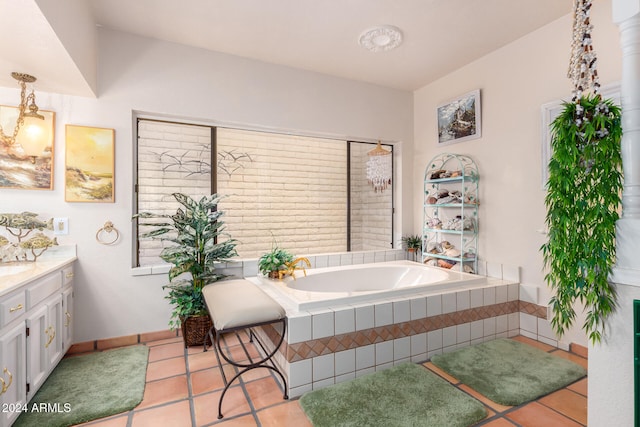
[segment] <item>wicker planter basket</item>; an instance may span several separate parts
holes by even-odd
[[[203,346],[205,338],[207,341],[207,345],[212,345],[211,340],[208,336],[208,332],[213,325],[211,319],[208,315],[202,315],[200,316],[195,316],[183,317],[180,319],[181,323],[181,329],[185,347],[194,346]]]

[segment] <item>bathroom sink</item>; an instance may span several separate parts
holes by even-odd
[[[4,265],[0,262],[0,276],[6,276],[20,273],[29,270],[33,268],[33,263],[25,264],[10,264]]]

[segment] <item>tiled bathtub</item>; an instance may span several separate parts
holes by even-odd
[[[285,340],[275,359],[287,377],[290,397],[297,397],[307,391],[324,387],[408,361],[425,361],[435,354],[481,342],[521,334],[520,321],[523,314],[533,318],[546,319],[546,308],[519,300],[519,282],[487,277],[485,283],[473,288],[435,294],[423,293],[378,301],[307,311],[287,312],[288,324]],[[259,332],[269,342],[275,342],[277,331],[268,325]]]

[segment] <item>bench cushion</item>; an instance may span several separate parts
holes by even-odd
[[[216,330],[222,330],[274,321],[284,318],[286,313],[283,308],[256,285],[248,280],[240,279],[216,282],[203,287],[203,295],[211,318]]]

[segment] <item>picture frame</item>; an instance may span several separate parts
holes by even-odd
[[[115,202],[115,129],[73,125],[67,124],[65,128],[65,202],[82,202],[111,203]]]
[[[481,106],[480,89],[476,89],[439,105],[437,109],[438,144],[445,145],[476,139],[481,137]]]
[[[568,102],[560,99],[541,105],[541,133],[542,137],[541,142],[541,189],[546,192],[546,186],[549,176],[549,171],[548,167],[552,154],[552,138],[551,125],[555,119],[564,109],[563,103]],[[621,106],[621,100],[620,83],[616,82],[602,87],[599,92],[602,98],[613,100],[615,104]]]
[[[0,170],[0,189],[45,190],[53,190],[54,184],[55,121],[55,111],[39,110],[40,114],[44,116],[43,126],[38,125],[32,130],[41,134],[44,132],[43,139],[45,148],[39,156],[28,155],[20,144],[22,138],[32,125],[27,122],[20,130],[13,145],[0,139],[0,162],[4,165]],[[6,134],[12,135],[19,113],[19,108],[15,107],[0,105],[0,124]]]

